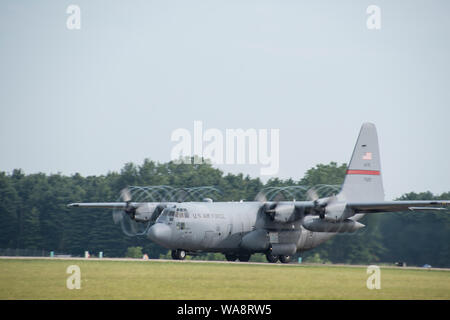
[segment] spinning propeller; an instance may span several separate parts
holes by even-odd
[[[279,194],[275,197],[274,201],[268,202],[264,192],[260,192],[256,195],[255,200],[263,204],[261,208],[265,213],[269,215],[270,219],[273,221],[282,222],[286,222],[295,220],[295,205],[292,203],[285,203],[281,201],[282,196]]]
[[[337,221],[343,219],[346,207],[343,194],[340,193],[338,196],[334,195],[327,197],[323,198],[319,198],[318,192],[314,188],[310,188],[307,192],[307,199],[313,202],[313,206],[312,210],[313,214],[318,215],[322,219]]]
[[[322,219],[335,222],[343,220],[347,217],[346,203],[342,194],[325,197],[319,197],[319,189],[324,193],[326,185],[320,185],[318,189],[314,188],[311,188],[306,191],[307,200],[312,201],[313,205],[309,210],[309,214],[318,216]],[[302,218],[298,216],[303,213],[296,209],[295,202],[285,202],[281,201],[282,196],[279,194],[276,195],[274,201],[267,201],[266,195],[261,190],[254,199],[262,203],[261,209],[269,216],[272,221],[287,222]]]
[[[119,201],[125,202],[125,208],[121,209],[113,209],[113,220],[115,224],[120,224],[124,233],[129,236],[144,235],[150,225],[154,223],[164,207],[163,205],[158,205],[146,202],[132,202],[134,189],[125,188],[121,190]],[[137,194],[137,200],[142,200],[142,194]]]

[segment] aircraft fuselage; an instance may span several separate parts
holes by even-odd
[[[278,223],[271,221],[261,210],[261,202],[186,202],[173,204],[164,210],[149,231],[147,237],[166,248],[174,250],[179,249],[194,252],[198,251],[211,252],[238,252],[245,251],[250,253],[267,251],[272,244],[295,243],[297,251],[310,249],[315,247],[332,237],[335,233],[313,232],[309,231],[302,227],[302,219],[291,223]],[[248,245],[245,237],[256,230],[264,230],[259,237],[258,244],[254,247]]]

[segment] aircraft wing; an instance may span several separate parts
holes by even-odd
[[[316,204],[315,205],[314,201],[295,201],[293,203],[296,209],[307,210],[307,211],[314,208]]]
[[[447,210],[446,207],[450,206],[450,200],[443,200],[412,201],[407,200],[405,201],[394,201],[372,202],[363,202],[359,203],[355,202],[351,202],[347,203],[347,206],[355,211],[355,213],[366,213],[389,212],[396,212],[412,210],[420,211],[431,210]]]
[[[97,202],[95,203],[73,203],[66,205],[69,207],[91,208],[96,208],[115,209],[124,209],[128,206],[126,202]],[[139,205],[136,203],[130,203],[129,206],[136,207]]]

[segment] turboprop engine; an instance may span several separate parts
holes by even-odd
[[[294,204],[284,203],[276,203],[272,205],[273,207],[266,210],[266,213],[269,213],[272,221],[284,223],[289,222],[291,222],[297,219],[297,217],[295,213],[295,208]]]
[[[354,215],[354,211],[348,208],[343,195],[341,194],[333,196],[326,198],[319,199],[317,192],[311,189],[308,192],[308,197],[313,201],[314,205],[312,211],[322,219],[332,222],[341,222],[345,220]]]
[[[143,222],[150,221],[157,207],[156,205],[149,203],[143,203],[136,209],[134,215],[134,219],[139,222]]]
[[[347,219],[343,221],[339,222],[333,222],[323,219],[311,216],[309,216],[304,219],[302,226],[306,229],[310,231],[317,232],[331,232],[336,233],[353,232],[366,226],[365,225],[353,220]]]
[[[308,195],[314,202],[314,206],[313,211],[318,215],[314,216],[306,216],[303,221],[303,227],[309,231],[318,232],[331,232],[335,233],[352,232],[364,227],[364,225],[356,221],[349,219],[350,217],[354,215],[354,211],[347,207],[347,205],[342,194],[341,194],[327,198],[319,199],[317,193],[313,190],[311,190]]]
[[[131,192],[127,187],[121,191],[121,200],[126,204],[125,208],[114,209],[112,214],[114,223],[120,224],[122,229],[125,234],[131,236],[140,235],[144,235],[149,226],[154,223],[164,208],[165,204],[157,204],[146,202],[132,202],[132,197]]]
[[[325,208],[325,210],[324,219],[328,221],[334,222],[343,221],[347,219],[349,217],[353,215],[353,214],[352,210],[346,207],[346,203],[338,201],[339,200],[331,199],[327,204]]]

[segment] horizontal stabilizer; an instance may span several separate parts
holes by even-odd
[[[356,213],[366,213],[389,212],[396,212],[414,210],[412,211],[429,210],[447,210],[450,205],[450,201],[447,200],[441,201],[432,200],[428,201],[407,201],[385,201],[379,202],[347,203],[347,207],[351,208]]]

